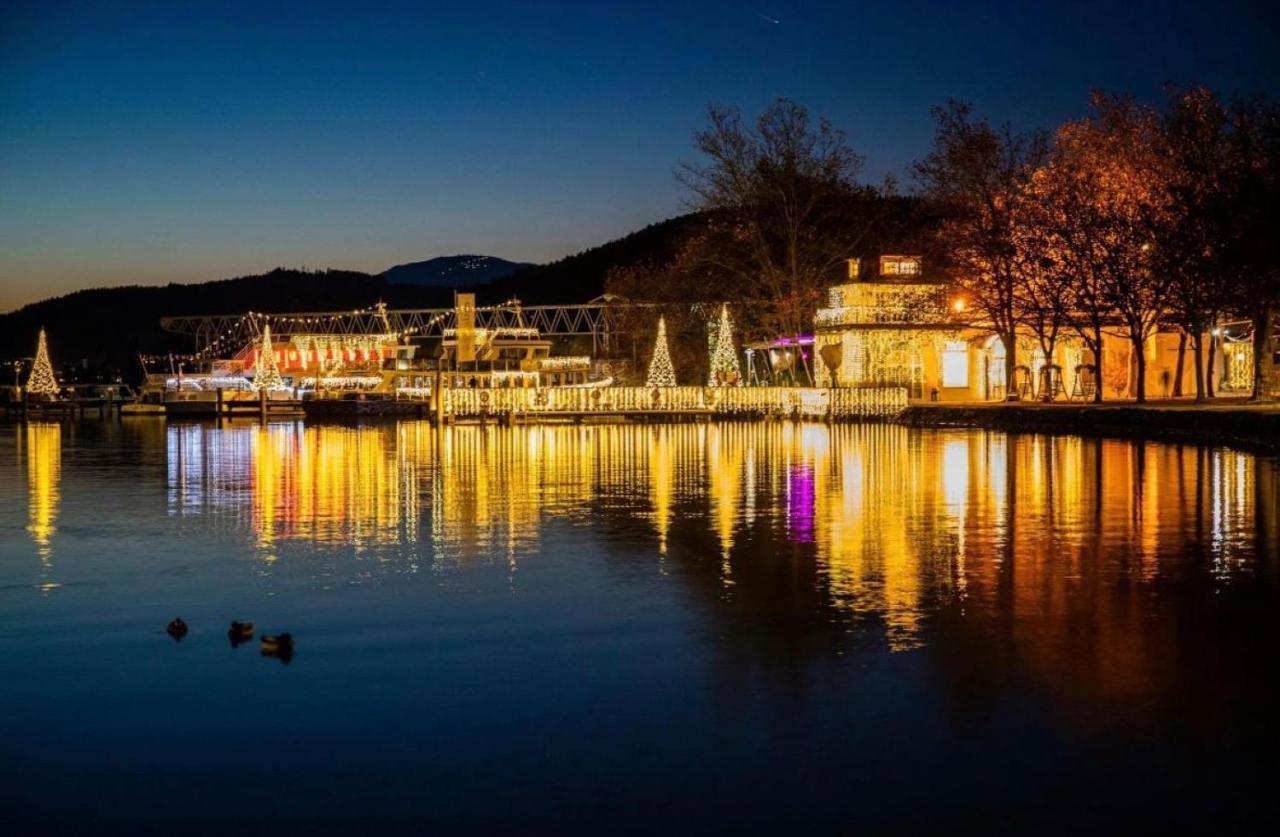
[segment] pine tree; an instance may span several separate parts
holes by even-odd
[[[37,350],[27,385],[27,393],[37,395],[51,399],[57,396],[59,389],[48,354],[46,332],[41,328],[38,338]]]
[[[270,328],[268,324],[264,326],[262,340],[258,355],[252,386],[253,390],[271,390],[284,388],[284,383],[275,360],[271,341]]]
[[[660,317],[654,350],[648,370],[647,387],[671,387],[676,386],[676,379],[669,351],[664,319]]]
[[[737,356],[733,343],[731,323],[726,305],[722,305],[720,320],[716,332],[715,344],[710,357],[709,386],[725,386],[738,384],[742,378]]]

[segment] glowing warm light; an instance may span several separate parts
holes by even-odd
[[[674,465],[672,455],[670,434],[667,428],[655,428],[649,447],[649,472],[650,498],[653,508],[653,521],[659,537],[659,551],[661,555],[667,555],[667,540],[671,521],[674,478]]]
[[[60,502],[61,442],[61,427],[58,423],[31,422],[26,425],[26,442],[28,497],[28,521],[27,530],[36,547],[37,554],[42,561],[47,562],[52,556],[52,541],[55,534]]]
[[[588,371],[591,366],[591,358],[586,356],[557,356],[537,359],[535,365],[539,371],[553,372],[560,371]]]
[[[729,386],[741,383],[741,373],[732,335],[732,326],[726,305],[722,305],[718,324],[715,335],[715,342],[711,351],[708,386]]]
[[[300,383],[302,388],[307,389],[371,389],[379,385],[382,381],[381,376],[369,375],[351,375],[347,376],[327,376],[316,378],[304,378]]]
[[[306,560],[319,577],[330,571],[329,551],[354,547],[359,573],[412,572],[471,560],[506,567],[515,586],[519,561],[544,552],[543,533],[550,527],[575,526],[598,517],[650,539],[663,572],[683,573],[709,557],[735,606],[784,593],[817,596],[833,617],[879,632],[890,652],[918,648],[931,634],[927,619],[941,607],[963,606],[965,619],[1014,618],[1031,650],[1058,649],[1078,624],[1071,608],[1084,608],[1111,650],[1096,657],[1108,688],[1131,689],[1145,653],[1131,596],[1121,608],[1096,594],[1097,573],[1122,573],[1142,583],[1167,570],[1160,559],[1196,527],[1215,575],[1225,578],[1250,560],[1261,509],[1275,506],[1280,474],[1243,453],[1112,441],[960,432],[920,432],[885,424],[839,425],[787,422],[598,426],[434,427],[425,421],[376,426],[161,427],[168,442],[169,513],[175,516],[210,513],[249,532],[265,560]],[[49,544],[57,522],[59,427],[33,423],[26,444],[31,538]],[[1104,527],[1117,551],[1099,556],[1096,540]],[[294,543],[325,547],[289,552]]]
[[[284,383],[275,360],[275,353],[272,348],[270,326],[264,324],[261,342],[257,356],[254,376],[252,382],[252,388],[256,391],[270,391],[284,388]]]
[[[969,358],[968,345],[962,341],[954,341],[946,344],[942,354],[942,375],[941,382],[943,387],[968,387],[968,362]]]
[[[660,317],[653,352],[648,369],[646,385],[650,387],[673,387],[677,384],[673,365],[670,357],[665,324],[665,318]]]
[[[43,327],[39,332],[36,352],[26,387],[28,392],[46,397],[54,397],[58,394],[59,389],[48,354],[46,333]]]

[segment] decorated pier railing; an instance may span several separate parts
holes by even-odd
[[[449,418],[567,416],[614,415],[627,416],[706,416],[751,418],[886,419],[896,416],[907,407],[907,391],[901,387],[816,388],[764,387],[677,387],[522,388],[448,389],[443,390],[443,412]]]

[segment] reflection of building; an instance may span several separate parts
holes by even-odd
[[[949,296],[947,285],[924,276],[919,257],[884,256],[874,277],[860,280],[857,260],[851,260],[850,282],[830,288],[827,306],[819,310],[815,319],[818,385],[896,384],[908,387],[911,397],[948,401],[1000,399],[1006,398],[1006,347],[986,328],[974,327],[964,298]],[[1076,336],[1063,328],[1051,358],[1046,358],[1029,329],[1018,336],[1018,366],[1014,371],[1014,384],[1020,397],[1051,392],[1057,397],[1089,398],[1099,383],[1106,398],[1131,397],[1136,393],[1136,363],[1130,341],[1115,329],[1104,333],[1101,364]],[[1164,329],[1151,336],[1146,345],[1146,395],[1154,397],[1173,395],[1181,353],[1183,392],[1190,395],[1195,389],[1194,357],[1185,344],[1180,354],[1180,334]],[[1250,344],[1221,329],[1205,337],[1225,344],[1215,366],[1215,379],[1225,391],[1246,389],[1251,383],[1252,352]]]
[[[893,425],[769,424],[457,427],[440,432],[423,421],[373,427],[278,425],[221,429],[191,425],[168,427],[170,514],[212,514],[246,530],[267,558],[277,558],[290,542],[378,551],[435,561],[503,560],[511,564],[542,547],[547,526],[595,521],[642,526],[665,561],[694,562],[715,556],[721,581],[738,589],[765,578],[785,545],[785,573],[812,585],[832,611],[882,624],[888,647],[907,650],[926,641],[929,615],[962,600],[974,614],[1010,606],[1030,625],[1080,576],[1104,590],[1118,572],[1138,583],[1154,580],[1171,571],[1160,562],[1184,560],[1187,543],[1199,544],[1215,574],[1239,573],[1252,543],[1276,545],[1273,503],[1280,477],[1272,464],[1235,452],[1149,444],[960,431],[923,432]],[[41,435],[28,436],[31,533],[47,542],[57,511],[57,427],[33,425]]]

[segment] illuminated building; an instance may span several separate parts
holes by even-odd
[[[1045,358],[1031,330],[1021,329],[1017,336],[1018,366],[1013,370],[1015,393],[1008,393],[1006,348],[988,326],[978,321],[970,302],[943,283],[927,276],[919,256],[881,256],[875,276],[863,279],[857,258],[850,260],[849,281],[830,288],[826,305],[815,316],[815,377],[819,386],[903,385],[911,398],[944,401],[1003,400],[1008,396],[1089,399],[1100,384],[1105,398],[1130,398],[1136,396],[1136,363],[1131,342],[1117,329],[1104,332],[1100,365],[1081,340],[1064,327],[1051,358]],[[1161,330],[1146,341],[1146,396],[1165,397],[1173,394],[1181,354],[1183,393],[1195,393],[1194,356],[1175,331]],[[1216,378],[1227,391],[1246,388],[1246,343],[1229,341],[1217,364]]]

